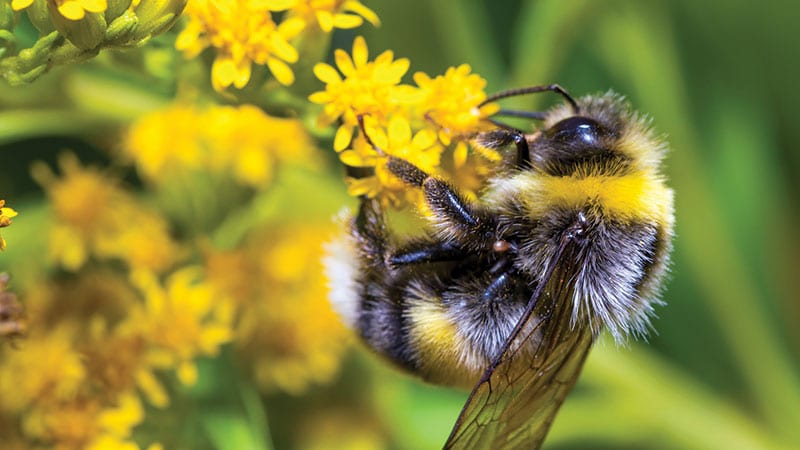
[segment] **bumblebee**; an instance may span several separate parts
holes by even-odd
[[[329,245],[325,264],[331,284],[330,300],[344,319],[374,351],[429,382],[473,389],[444,447],[449,448],[534,448],[540,446],[560,405],[576,381],[593,342],[604,328],[618,341],[647,332],[667,268],[673,232],[673,195],[659,167],[667,149],[665,142],[654,134],[645,118],[634,112],[623,98],[611,93],[574,99],[557,84],[501,92],[488,98],[488,102],[516,95],[554,90],[567,101],[545,113],[501,110],[497,114],[542,119],[543,125],[530,135],[492,119],[497,128],[473,136],[476,144],[491,148],[516,147],[506,164],[491,177],[478,202],[470,202],[446,181],[430,175],[402,159],[389,157],[388,169],[411,187],[422,189],[431,227],[416,236],[398,237],[389,228],[379,202],[362,198],[358,213],[346,219],[346,233]]]

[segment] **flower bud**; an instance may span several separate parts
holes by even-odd
[[[50,18],[50,10],[48,6],[48,0],[34,0],[30,6],[25,9],[29,19],[39,32],[43,36],[50,34],[55,28]]]
[[[82,11],[82,18],[75,20],[63,16],[64,9],[59,7],[53,2],[49,2],[51,19],[56,29],[68,40],[79,49],[88,50],[98,47],[104,40],[107,24],[103,13],[97,12]],[[80,14],[75,13],[72,17],[76,17]]]
[[[169,28],[178,18],[186,5],[187,0],[134,0],[134,10],[139,21],[139,25],[134,32],[132,39],[137,40],[143,39],[162,32]]]
[[[114,19],[109,25],[106,31],[105,40],[105,44],[110,45],[116,45],[120,46],[125,45],[130,45],[132,38],[132,34],[137,28],[139,24],[139,18],[130,10],[126,10],[126,11]]]
[[[16,15],[11,6],[11,2],[0,1],[0,30],[12,30],[16,22]]]

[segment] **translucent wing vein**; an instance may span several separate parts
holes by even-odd
[[[470,395],[445,445],[445,449],[511,449],[540,447],[557,411],[576,381],[593,340],[592,332],[584,320],[573,321],[573,298],[575,273],[580,266],[580,244],[566,233],[550,260],[544,277],[533,293],[526,311],[506,342],[503,352],[497,356]]]

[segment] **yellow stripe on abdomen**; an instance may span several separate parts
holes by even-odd
[[[439,299],[419,299],[410,302],[407,314],[411,344],[417,354],[415,359],[420,366],[420,373],[430,382],[471,388],[479,377],[485,362],[471,361],[473,352],[458,332],[458,328],[454,321],[449,317]]]

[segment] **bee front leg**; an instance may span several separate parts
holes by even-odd
[[[514,143],[517,150],[516,166],[520,169],[526,169],[530,167],[530,149],[525,134],[518,130],[513,128],[500,128],[480,133],[473,140],[482,147],[493,149],[498,149],[507,145]]]
[[[429,175],[414,165],[402,159],[390,157],[386,167],[396,176],[408,184],[421,187],[425,196],[425,201],[432,211],[435,217],[440,223],[438,229],[445,232],[448,237],[460,242],[475,241],[475,236],[491,240],[495,229],[493,222],[486,216],[475,210],[450,186],[445,182]]]

